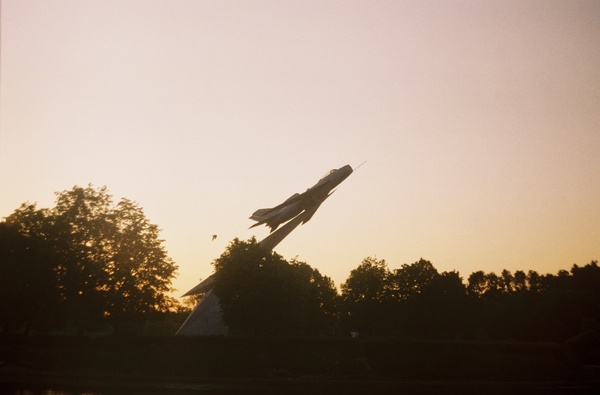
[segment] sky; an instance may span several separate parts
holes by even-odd
[[[296,229],[274,250],[288,259],[298,258],[332,278],[338,287],[366,257],[384,258],[391,270],[424,257],[441,272],[455,270],[466,280],[473,271],[532,270],[547,274],[600,259],[600,1],[479,1],[369,1],[1,0],[0,83],[0,217],[7,217],[24,202],[37,202],[38,207],[54,207],[55,193],[86,185],[106,186],[116,201],[124,197],[138,202],[151,222],[158,225],[167,251],[179,267],[175,295],[181,295],[212,273],[211,261],[220,256],[232,239],[265,238],[268,227],[248,229],[254,222],[247,218],[258,208],[271,207],[315,184],[326,171],[348,164],[354,167],[365,161],[320,208],[311,221]]]

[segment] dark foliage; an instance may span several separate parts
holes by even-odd
[[[501,383],[522,383],[517,393],[549,393],[539,389],[542,382],[546,388],[552,383],[561,387],[559,393],[572,393],[564,386],[568,383],[582,385],[592,381],[583,374],[571,368],[559,358],[561,346],[545,343],[409,341],[400,339],[382,339],[243,337],[108,336],[104,337],[28,337],[0,336],[0,351],[5,363],[0,375],[3,383],[67,378],[77,383],[86,378],[95,379],[95,383],[130,385],[119,393],[148,393],[144,389],[163,384],[174,393],[180,393],[175,383],[189,384],[190,394],[195,383],[201,393],[210,393],[211,384],[227,384],[220,393],[248,393],[243,388],[256,389],[250,393],[315,393],[315,389],[327,384],[331,390],[317,393],[423,393],[423,383],[431,383],[431,393],[511,393]],[[279,390],[264,391],[269,383],[282,385]],[[473,384],[488,381],[488,385],[477,391]],[[419,385],[404,391],[397,391],[416,381]],[[456,385],[462,382],[469,385],[466,392]],[[533,392],[523,385],[533,383]],[[245,385],[237,389],[235,383]],[[376,391],[383,386],[387,391]]]
[[[224,319],[233,334],[269,335],[307,335],[330,334],[333,328],[335,309],[336,292],[332,281],[305,263],[294,260],[287,262],[279,255],[273,252],[265,252],[253,238],[246,242],[235,239],[221,256],[213,262],[215,269],[215,294],[219,296]]]
[[[146,219],[141,208],[134,202],[123,198],[115,207],[105,188],[95,189],[90,186],[83,188],[76,186],[71,190],[58,193],[55,207],[51,209],[39,209],[33,204],[24,204],[0,223],[0,328],[5,331],[46,332],[51,330],[74,331],[102,331],[109,325],[116,331],[136,331],[148,318],[168,310],[175,301],[166,295],[177,267],[168,256],[158,236],[160,230]]]
[[[505,269],[499,276],[494,273],[474,272],[469,276],[466,286],[457,272],[439,273],[430,262],[422,259],[410,265],[406,264],[393,271],[388,270],[385,261],[366,258],[350,275],[347,281],[342,285],[342,314],[345,333],[355,330],[366,336],[396,336],[425,339],[517,340],[522,341],[564,341],[578,334],[583,320],[600,321],[600,270],[595,260],[583,267],[574,265],[570,272],[562,270],[557,275],[518,271],[513,274]]]

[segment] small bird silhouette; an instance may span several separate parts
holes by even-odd
[[[212,236],[212,241],[216,240],[217,239],[217,235],[215,234],[213,235]]]

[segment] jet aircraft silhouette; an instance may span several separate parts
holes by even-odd
[[[257,221],[251,228],[264,224],[271,228],[271,233],[277,229],[283,223],[289,221],[297,217],[302,217],[299,221],[303,224],[309,221],[320,206],[335,190],[335,188],[349,176],[353,171],[351,165],[346,165],[338,169],[333,169],[326,174],[312,187],[301,193],[296,193],[282,203],[272,208],[259,209],[253,213],[250,219]]]

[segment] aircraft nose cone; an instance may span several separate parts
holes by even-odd
[[[343,175],[344,173],[344,178],[348,177],[353,171],[352,167],[349,165],[345,165],[339,169],[342,173]]]

